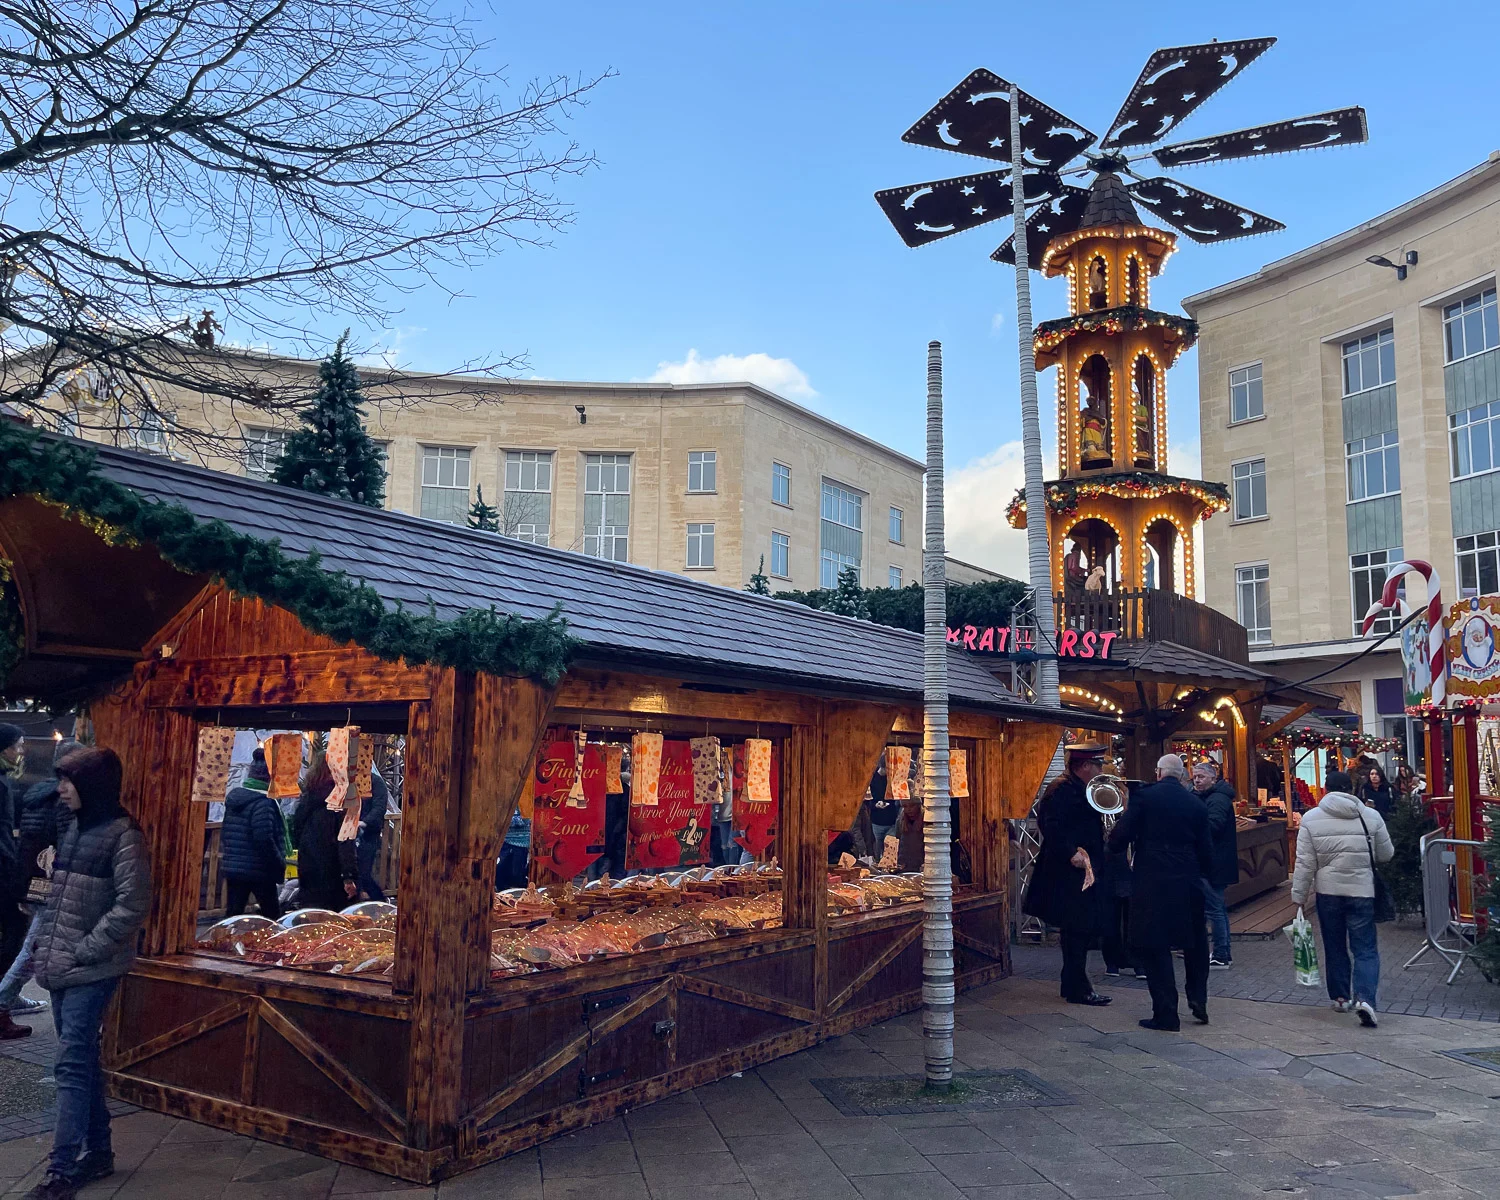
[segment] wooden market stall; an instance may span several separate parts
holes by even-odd
[[[555,1135],[918,1006],[921,980],[920,904],[856,908],[830,904],[825,850],[830,832],[850,825],[882,748],[920,734],[921,637],[669,575],[321,498],[149,457],[46,438],[34,446],[5,430],[0,455],[0,547],[11,569],[5,597],[19,643],[10,691],[87,704],[97,739],[124,758],[127,803],[147,834],[155,887],[141,952],[106,1023],[105,1061],[111,1093],[138,1104],[418,1181],[444,1177]],[[772,743],[778,791],[774,912],[757,928],[570,965],[494,965],[496,855],[546,734],[593,729]],[[199,731],[229,727],[328,730],[351,726],[407,739],[394,949],[384,974],[338,974],[201,950],[197,920],[207,804],[193,802]],[[971,794],[959,801],[959,833],[969,873],[954,902],[960,986],[1007,974],[1007,819],[1027,812],[1068,714],[1021,704],[979,664],[954,651],[950,664],[953,745],[967,751]],[[568,628],[546,623],[556,604]]]

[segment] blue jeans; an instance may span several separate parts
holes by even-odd
[[[1212,955],[1215,960],[1228,963],[1232,958],[1230,926],[1224,899],[1225,888],[1213,886],[1207,879],[1201,879],[1201,888],[1204,899],[1205,914],[1209,922],[1212,941]]]
[[[1318,893],[1317,910],[1324,948],[1324,975],[1330,1000],[1364,1001],[1376,1008],[1380,966],[1373,897],[1353,897]],[[1353,959],[1351,992],[1351,951]]]
[[[32,955],[43,909],[39,905],[33,913],[20,950],[0,984],[0,1012],[6,1011],[16,1003],[25,985],[32,977]]]
[[[54,1068],[58,1096],[54,1143],[49,1162],[49,1172],[66,1177],[72,1173],[82,1150],[111,1153],[110,1124],[100,1063],[100,1032],[104,1010],[120,980],[111,978],[51,992],[52,1014],[59,1041]]]

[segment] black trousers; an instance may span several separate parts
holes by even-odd
[[[1086,971],[1088,953],[1095,943],[1095,935],[1075,929],[1061,928],[1059,937],[1063,960],[1061,979],[1061,995],[1064,1000],[1076,1002],[1087,998],[1094,990]]]
[[[14,899],[0,898],[0,978],[7,972],[20,952],[30,923],[30,918]]]
[[[1132,948],[1138,967],[1145,970],[1153,1009],[1153,1018],[1160,1024],[1176,1027],[1180,1022],[1174,964],[1171,947]],[[1191,944],[1184,948],[1185,990],[1189,1004],[1206,1007],[1209,970],[1207,937],[1200,927]]]
[[[261,915],[271,920],[276,920],[282,915],[278,894],[278,887],[274,879],[268,876],[256,877],[230,877],[226,878],[227,890],[227,917],[244,914],[249,897],[253,894],[257,901]]]
[[[1136,965],[1136,959],[1128,944],[1126,935],[1130,902],[1130,897],[1115,896],[1111,899],[1108,911],[1108,924],[1101,941],[1101,949],[1107,970],[1118,970],[1123,967]]]

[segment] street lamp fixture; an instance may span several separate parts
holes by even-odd
[[[1370,256],[1365,259],[1367,263],[1395,270],[1398,280],[1404,281],[1407,277],[1408,267],[1418,264],[1418,251],[1412,250],[1404,253],[1404,263],[1396,263],[1381,255]]]

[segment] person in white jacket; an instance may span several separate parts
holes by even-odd
[[[1324,946],[1324,979],[1336,1012],[1354,1011],[1366,1027],[1375,1027],[1380,962],[1374,910],[1375,878],[1371,857],[1377,864],[1392,859],[1394,849],[1382,816],[1353,796],[1351,776],[1344,772],[1331,772],[1327,778],[1327,791],[1317,806],[1303,815],[1297,842],[1296,860],[1291,899],[1300,907],[1316,892],[1318,918]]]

